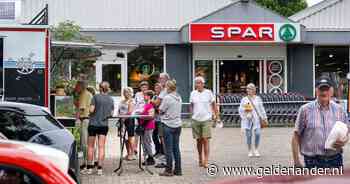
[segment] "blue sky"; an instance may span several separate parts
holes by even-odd
[[[323,1],[321,0],[307,0],[309,6],[311,6],[317,3]]]

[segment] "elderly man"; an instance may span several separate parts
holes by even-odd
[[[162,88],[160,93],[154,101],[155,106],[158,107],[160,106],[164,98],[167,94],[167,91],[165,86],[166,84],[170,79],[170,78],[169,74],[165,73],[161,73],[159,76],[159,81],[157,81],[161,84],[161,88]],[[164,135],[163,126],[164,126],[163,122],[159,122],[156,126],[157,126],[158,134],[161,144],[162,147],[163,145],[163,150],[165,153],[164,139]],[[154,167],[159,168],[165,168],[166,166],[165,162],[166,164],[165,156],[162,156],[158,157],[157,155],[158,160],[158,164]]]
[[[211,125],[212,127],[211,121],[213,117],[214,121],[217,117],[218,112],[215,100],[214,94],[209,90],[204,88],[205,82],[204,77],[195,77],[195,84],[196,90],[192,91],[190,98],[191,107],[192,115],[192,127],[193,137],[197,142],[197,146],[199,157],[199,166],[206,168],[208,167],[209,149],[209,140],[211,137]]]
[[[316,84],[316,92],[317,98],[316,100],[302,106],[299,111],[295,126],[294,134],[292,140],[292,147],[294,163],[296,167],[302,167],[299,157],[299,152],[303,155],[306,168],[339,168],[343,166],[342,148],[348,140],[344,141],[337,140],[333,146],[336,150],[325,150],[325,143],[328,136],[336,121],[340,121],[347,124],[347,117],[342,107],[331,100],[331,84],[330,79],[326,77],[321,77]]]

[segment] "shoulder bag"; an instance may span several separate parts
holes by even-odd
[[[247,97],[248,99],[251,103],[253,108],[256,112],[259,118],[259,123],[260,121],[261,128],[265,128],[268,127],[268,123],[269,124],[267,120],[263,119],[263,118],[260,114],[258,110],[250,97]]]

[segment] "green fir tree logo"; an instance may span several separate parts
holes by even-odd
[[[282,26],[279,31],[279,36],[281,40],[288,42],[294,40],[296,37],[297,33],[296,29],[293,25],[289,24],[286,24]]]

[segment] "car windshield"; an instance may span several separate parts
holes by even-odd
[[[32,116],[25,115],[19,114],[15,112],[7,112],[9,111],[1,113],[0,120],[0,133],[8,139],[27,141],[35,135],[42,132],[60,129],[64,128],[55,120],[55,119],[48,115]]]

